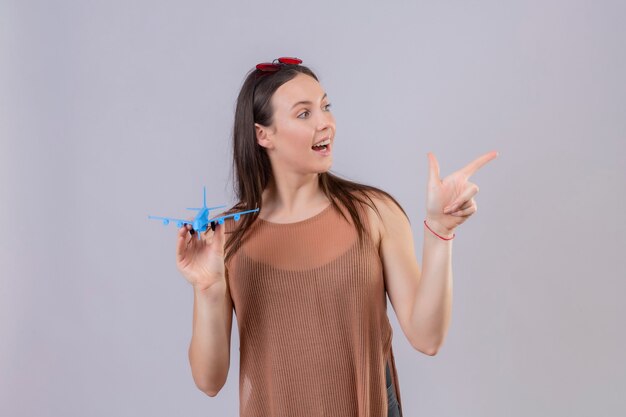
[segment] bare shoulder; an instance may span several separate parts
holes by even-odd
[[[399,225],[409,221],[403,211],[396,202],[386,195],[378,192],[367,191],[367,195],[377,210],[365,204],[365,211],[370,227],[371,235],[378,247],[385,235],[392,233],[395,228]]]

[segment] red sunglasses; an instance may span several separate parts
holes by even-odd
[[[297,65],[303,62],[301,59],[292,57],[281,57],[276,59],[271,63],[265,62],[267,63],[260,63],[256,65],[256,69],[266,72],[274,72],[279,70],[283,64],[293,65]],[[275,62],[278,61],[278,63]]]

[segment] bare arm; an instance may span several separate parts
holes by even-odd
[[[424,227],[423,272],[421,272],[414,253],[412,232],[409,222],[400,209],[385,198],[378,203],[382,218],[380,252],[383,265],[388,294],[405,335],[416,349],[429,355],[435,355],[443,343],[448,331],[451,319],[453,294],[452,258],[452,242],[435,236],[434,233],[448,237],[453,237],[453,231],[476,211],[476,205],[473,197],[478,191],[478,186],[468,181],[469,177],[485,164],[498,156],[498,152],[491,151],[476,159],[466,166],[441,180],[439,174],[439,165],[432,152],[428,152],[429,162],[429,171],[426,206],[426,223]],[[427,230],[426,225],[435,232]]]
[[[423,257],[423,272],[415,256],[412,231],[409,221],[399,208],[388,199],[374,199],[382,217],[380,252],[384,270],[387,292],[402,329],[411,345],[417,350],[428,355],[435,355],[442,344],[449,327],[452,304],[452,274],[451,261],[452,241],[444,241],[434,235],[424,227],[425,231]],[[447,231],[427,219],[427,223],[439,233],[447,235]]]
[[[411,319],[412,327],[415,331],[416,340],[422,341],[431,353],[429,354],[434,355],[442,345],[447,335],[451,320],[453,295],[452,248],[452,240],[443,240],[436,236],[422,223],[424,231],[423,253],[422,258],[423,268],[415,298]],[[445,237],[451,237],[454,232],[443,228],[427,217],[426,222],[436,233]]]
[[[194,289],[193,332],[189,348],[189,357],[193,378],[197,387],[211,397],[215,397],[225,383],[227,378],[230,362],[230,346],[233,308],[231,299],[227,284],[218,283],[205,290]]]

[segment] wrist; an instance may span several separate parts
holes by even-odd
[[[452,229],[445,227],[438,222],[430,218],[426,217],[425,221],[426,225],[426,228],[431,230],[427,231],[427,232],[432,234],[433,232],[442,237],[447,238],[452,238],[454,234],[454,229]]]
[[[208,287],[204,287],[193,285],[193,292],[198,296],[211,298],[216,296],[220,296],[224,294],[226,290],[226,284],[223,285],[219,282],[213,284]]]

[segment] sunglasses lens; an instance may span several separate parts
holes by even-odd
[[[301,59],[290,57],[282,57],[277,59],[282,63],[285,64],[290,64],[295,65],[299,64],[303,62]]]
[[[278,70],[279,68],[280,67],[276,64],[272,63],[261,63],[256,65],[256,68],[262,71],[268,71],[273,72]]]

